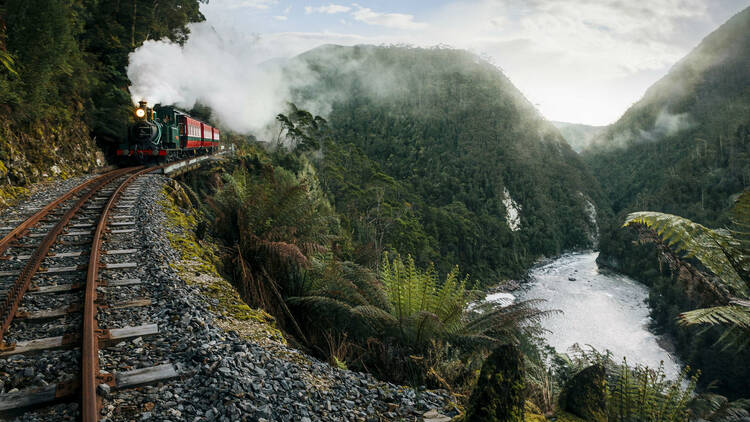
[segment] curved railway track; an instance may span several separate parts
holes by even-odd
[[[15,377],[8,392],[0,395],[0,416],[17,416],[28,410],[66,400],[80,399],[79,413],[72,418],[86,421],[100,420],[101,397],[115,390],[163,380],[178,375],[169,363],[122,372],[117,368],[100,368],[100,360],[106,353],[105,346],[158,333],[156,324],[129,325],[110,329],[100,329],[100,319],[107,320],[110,326],[117,310],[152,305],[149,297],[134,298],[141,280],[116,276],[104,277],[101,272],[117,272],[139,267],[132,257],[138,253],[136,222],[132,212],[137,200],[138,178],[158,168],[132,167],[114,170],[92,178],[71,189],[29,216],[24,216],[18,226],[0,225],[0,283],[0,373],[7,374],[18,368],[16,362],[57,362],[60,368],[49,365],[35,375],[33,368],[23,370],[23,377]],[[107,289],[126,289],[118,293]]]

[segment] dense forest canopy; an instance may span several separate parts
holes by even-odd
[[[69,174],[89,170],[93,167],[96,149],[92,138],[97,140],[100,148],[108,150],[127,136],[127,125],[132,117],[132,105],[128,89],[129,82],[126,73],[128,54],[148,39],[168,38],[181,43],[188,37],[188,23],[204,20],[199,10],[200,0],[164,0],[156,2],[148,0],[9,0],[0,4],[0,111],[0,203],[16,192],[8,187],[25,186],[47,175]]]
[[[422,263],[437,261],[445,273],[455,264],[485,282],[495,281],[498,276],[518,275],[540,256],[552,256],[568,249],[592,247],[596,224],[587,212],[587,203],[599,204],[600,195],[595,182],[565,141],[496,67],[468,52],[449,49],[359,46],[353,47],[323,46],[295,58],[287,67],[291,76],[302,68],[315,74],[314,82],[297,88],[295,102],[311,109],[326,101],[332,143],[324,149],[319,171],[323,185],[333,193],[333,202],[347,217],[349,228],[361,236],[370,236],[373,249],[380,250],[392,248],[416,257]],[[374,219],[391,228],[383,233],[358,233],[358,221]],[[513,231],[508,209],[520,211],[520,227]]]
[[[729,211],[738,195],[750,186],[750,30],[750,7],[736,15],[708,36],[687,56],[679,62],[615,123],[605,129],[581,156],[597,178],[613,209],[615,218],[603,224],[599,261],[638,278],[651,286],[649,303],[658,326],[674,337],[680,356],[688,363],[703,370],[702,384],[719,379],[718,390],[731,395],[741,394],[750,370],[744,363],[749,356],[747,349],[739,356],[714,343],[721,332],[677,326],[675,321],[680,312],[715,305],[696,293],[691,283],[679,279],[679,275],[658,264],[656,248],[652,244],[636,245],[637,232],[620,228],[627,213],[635,211],[657,211],[683,216],[703,225],[720,228],[729,225]]]
[[[700,383],[732,398],[744,396],[749,375],[749,349],[727,350],[715,341],[725,338],[716,326],[701,330],[674,322],[728,322],[747,343],[748,292],[717,300],[679,272],[686,269],[708,287],[716,280],[748,283],[750,200],[746,190],[750,181],[750,7],[712,33],[611,126],[599,127],[547,121],[496,66],[465,50],[395,46],[322,46],[281,63],[291,97],[287,110],[276,110],[275,137],[262,144],[254,136],[222,131],[222,139],[238,146],[233,156],[182,177],[185,188],[173,189],[197,215],[195,254],[213,249],[222,274],[233,282],[247,304],[265,309],[297,345],[339,367],[370,371],[389,381],[447,388],[464,395],[503,372],[489,373],[497,362],[509,364],[518,418],[532,405],[555,410],[557,397],[572,397],[560,391],[584,365],[599,372],[600,397],[612,420],[653,420],[623,416],[623,409],[637,408],[644,414],[656,396],[683,421],[698,378],[663,383],[664,370],[618,365],[594,351],[565,357],[544,346],[539,322],[556,311],[538,309],[539,299],[500,305],[483,299],[485,286],[522,275],[536,260],[572,250],[601,247],[600,260],[651,285],[649,301],[657,328],[671,334],[682,360],[703,371]],[[23,195],[17,191],[45,178],[85,173],[104,163],[97,147],[106,151],[124,139],[133,117],[126,70],[130,53],[148,40],[170,40],[177,49],[190,37],[189,23],[202,21],[201,0],[7,0],[0,2],[0,207]],[[632,214],[629,223],[642,231],[621,229],[626,213],[642,210],[670,212],[693,220],[653,212]],[[190,113],[208,121],[214,110],[200,104]],[[733,203],[743,213],[741,220],[728,213]],[[479,371],[492,349],[508,351],[497,354]],[[670,265],[657,269],[657,256]],[[211,91],[220,103],[232,103]]]
[[[629,209],[651,209],[683,215],[706,224],[726,223],[726,212],[732,203],[727,199],[750,184],[748,140],[750,135],[750,33],[750,8],[735,16],[703,40],[701,44],[673,67],[669,74],[653,85],[639,102],[634,105],[615,123],[607,128],[583,156],[599,179],[616,213]]]

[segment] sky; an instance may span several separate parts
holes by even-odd
[[[289,57],[323,44],[405,44],[417,46],[445,45],[475,52],[499,67],[547,119],[595,125],[611,124],[655,82],[711,32],[732,16],[750,5],[750,0],[509,0],[356,1],[212,0],[201,7],[209,26],[223,39],[252,46],[265,59]]]

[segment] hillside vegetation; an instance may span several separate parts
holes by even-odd
[[[740,192],[750,184],[750,33],[750,7],[735,16],[707,37],[687,56],[673,67],[669,74],[650,87],[642,99],[625,112],[623,116],[596,138],[595,143],[584,155],[584,159],[599,179],[616,213],[631,209],[651,209],[680,214],[704,223],[726,224],[726,212],[730,207],[729,197]]]
[[[25,188],[37,181],[52,177],[63,177],[92,170],[95,166],[104,164],[104,157],[97,154],[97,146],[107,149],[127,136],[127,125],[131,117],[132,104],[127,89],[129,82],[125,73],[129,53],[148,39],[168,38],[179,42],[187,39],[187,23],[204,20],[199,11],[200,0],[135,1],[127,2],[104,0],[83,2],[79,0],[8,0],[0,4],[0,206],[6,205],[25,192]]]
[[[350,47],[324,46],[299,56],[288,65],[290,78],[302,69],[312,72],[314,81],[297,88],[297,103],[312,109],[325,101],[330,136],[318,164],[322,185],[330,192],[336,209],[345,216],[343,223],[367,250],[360,255],[365,264],[376,263],[381,252],[390,248],[413,255],[421,265],[434,260],[443,274],[456,264],[485,284],[503,277],[520,275],[538,257],[558,254],[565,250],[592,246],[597,232],[593,209],[600,199],[598,188],[575,152],[496,67],[467,52],[457,50],[362,46]],[[366,221],[375,221],[374,227],[364,228]]]
[[[680,312],[716,305],[692,281],[680,279],[665,266],[658,266],[657,251],[653,244],[635,245],[637,232],[620,228],[627,213],[635,211],[656,211],[679,215],[709,227],[726,227],[729,223],[729,210],[738,195],[750,186],[750,33],[750,7],[736,15],[708,36],[687,56],[679,62],[615,123],[607,128],[583,154],[584,159],[598,179],[614,211],[615,218],[603,225],[600,261],[638,278],[652,286],[650,300],[653,315],[659,326],[675,338],[680,355],[688,363],[704,372],[701,381],[706,384],[719,379],[718,389],[730,395],[741,394],[748,375],[747,358],[747,349],[739,356],[714,344],[721,332],[677,326],[676,319]]]

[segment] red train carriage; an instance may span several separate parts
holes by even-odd
[[[218,151],[219,149],[220,135],[219,129],[215,128],[213,130],[213,141],[212,145],[214,149],[214,151]]]
[[[178,118],[178,122],[182,127],[182,133],[181,140],[182,148],[190,150],[195,149],[200,149],[202,146],[202,123],[186,115],[180,115]]]
[[[202,138],[201,145],[205,150],[210,150],[213,140],[213,128],[205,123],[201,123],[201,134]]]

